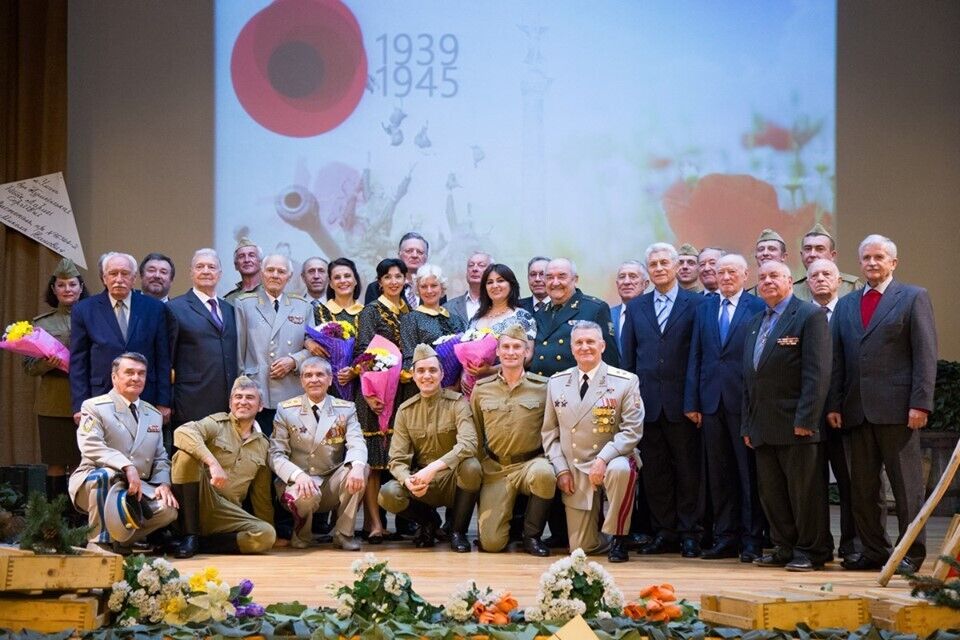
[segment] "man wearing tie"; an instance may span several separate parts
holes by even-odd
[[[676,249],[668,243],[655,243],[646,248],[646,267],[655,289],[631,301],[627,306],[627,321],[623,323],[622,338],[624,347],[623,368],[637,374],[646,411],[643,440],[639,446],[643,460],[643,483],[656,535],[653,541],[640,550],[645,554],[657,554],[680,551],[685,558],[700,556],[701,477],[702,455],[699,429],[683,413],[684,391],[690,344],[696,310],[705,297],[681,288],[677,280],[678,256]]]
[[[629,260],[621,263],[616,276],[616,285],[618,294],[622,303],[611,308],[611,318],[613,323],[616,342],[622,355],[623,345],[621,337],[622,327],[626,316],[625,311],[627,303],[631,300],[643,294],[649,283],[645,268],[642,263],[636,260]]]
[[[740,434],[743,390],[743,348],[749,322],[766,307],[762,300],[744,291],[748,271],[746,259],[739,254],[728,254],[717,261],[715,266],[719,287],[719,296],[711,296],[698,308],[691,341],[684,395],[684,412],[689,419],[701,427],[707,461],[706,468],[715,533],[715,545],[703,551],[703,559],[740,558],[742,562],[751,562],[761,555],[764,521],[757,488],[756,462],[752,452],[745,445]]]
[[[303,262],[301,273],[301,278],[304,283],[306,290],[306,294],[305,298],[310,305],[313,313],[316,314],[318,307],[326,302],[326,291],[328,283],[328,262],[322,258],[314,256],[309,258]]]
[[[532,314],[534,314],[545,308],[550,299],[547,290],[545,277],[547,265],[550,261],[550,258],[542,256],[535,256],[528,261],[528,286],[532,296],[519,299],[520,306]]]
[[[886,469],[895,497],[899,529],[901,536],[918,513],[924,501],[924,485],[921,471],[919,430],[925,427],[933,404],[937,359],[937,338],[931,301],[925,289],[899,282],[892,277],[898,263],[896,246],[889,238],[874,234],[864,239],[858,248],[861,267],[867,288],[847,294],[836,304],[832,325],[834,341],[834,364],[827,418],[831,427],[851,430],[852,494],[856,526],[864,552],[846,557],[842,564],[847,569],[879,569],[886,561],[893,549],[884,529],[879,500],[881,467]],[[901,563],[901,569],[917,572],[926,556],[925,536],[922,530]]]
[[[742,434],[745,444],[755,450],[761,503],[770,526],[770,535],[775,547],[773,551],[754,560],[755,565],[766,567],[784,567],[790,571],[810,571],[821,568],[832,556],[832,541],[829,528],[829,516],[821,418],[829,386],[831,350],[831,338],[825,315],[819,308],[792,295],[792,277],[788,266],[773,259],[760,264],[758,289],[767,309],[751,319],[743,353],[744,386]]]

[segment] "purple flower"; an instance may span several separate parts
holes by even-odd
[[[235,611],[234,616],[239,619],[243,618],[248,616],[248,609],[246,605],[235,605]]]
[[[246,615],[250,617],[260,617],[264,615],[265,611],[264,607],[256,603],[252,603],[246,606]]]
[[[239,584],[239,596],[244,597],[248,596],[252,592],[254,585],[252,581],[248,579],[243,579]]]

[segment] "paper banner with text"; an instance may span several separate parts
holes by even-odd
[[[70,259],[80,267],[86,269],[86,263],[62,172],[42,176],[0,185],[0,221],[63,256]]]

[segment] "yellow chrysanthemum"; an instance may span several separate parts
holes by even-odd
[[[375,356],[386,356],[393,355],[389,351],[383,348],[376,347],[372,348],[369,348],[365,351]]]
[[[344,338],[348,338],[356,336],[356,330],[353,324],[349,322],[343,321],[337,321],[343,330],[343,334]]]
[[[16,341],[33,332],[33,326],[27,321],[20,321],[12,324],[7,327],[4,333],[6,341]]]

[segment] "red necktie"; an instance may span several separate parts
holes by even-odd
[[[881,293],[875,289],[870,289],[869,291],[865,292],[861,299],[861,318],[864,329],[868,326],[881,298]]]

